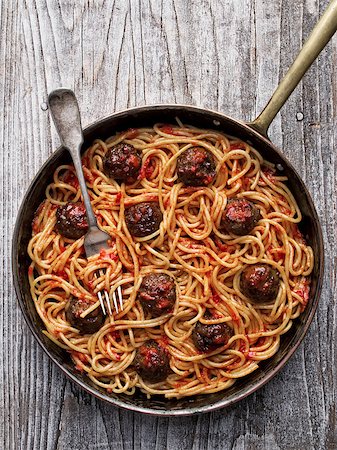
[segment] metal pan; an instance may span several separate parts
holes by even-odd
[[[93,383],[86,377],[77,372],[68,354],[54,344],[42,333],[43,325],[36,311],[31,297],[27,273],[30,261],[27,252],[27,246],[31,236],[31,225],[35,211],[44,197],[47,184],[51,181],[51,175],[59,165],[71,161],[65,149],[60,148],[48,159],[34,179],[24,197],[17,219],[13,237],[12,256],[12,267],[16,292],[22,312],[30,329],[38,342],[47,354],[71,380],[93,395],[112,404],[131,410],[150,414],[167,416],[174,415],[190,415],[213,410],[231,405],[255,391],[271,379],[285,364],[297,348],[305,335],[313,318],[318,303],[322,282],[324,261],[322,231],[316,211],[309,193],[300,177],[290,163],[270,141],[267,136],[268,126],[309,67],[337,29],[337,0],[333,0],[315,28],[299,55],[261,114],[252,123],[246,124],[226,116],[220,113],[186,105],[158,105],[135,108],[113,114],[93,124],[84,130],[84,151],[96,137],[106,138],[115,132],[127,129],[153,125],[155,123],[175,123],[175,117],[179,117],[182,122],[202,128],[215,129],[240,138],[258,149],[265,159],[273,162],[289,179],[288,184],[299,205],[303,215],[301,230],[314,252],[315,258],[310,297],[306,310],[294,323],[292,329],[282,337],[279,351],[271,358],[261,363],[259,369],[245,378],[239,380],[228,390],[208,395],[189,398],[167,400],[156,396],[149,400],[141,392],[133,396],[108,394]]]

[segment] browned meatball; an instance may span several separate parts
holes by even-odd
[[[178,181],[183,183],[187,186],[206,186],[213,182],[216,175],[216,165],[212,153],[201,147],[191,147],[182,153],[177,159],[177,169]]]
[[[144,380],[155,383],[156,382],[164,381],[167,377],[170,371],[169,358],[167,353],[164,348],[159,345],[155,340],[149,340],[144,343],[137,351],[134,361],[134,365],[137,372]]]
[[[142,160],[140,151],[135,149],[132,145],[124,143],[120,143],[108,150],[103,159],[103,171],[107,176],[120,182],[133,183],[137,178],[140,172]]]
[[[273,300],[276,298],[279,288],[280,280],[278,270],[267,264],[254,264],[246,267],[241,274],[240,283],[240,287],[242,292],[245,296],[258,303],[268,302]]]
[[[231,337],[233,336],[233,331],[226,323],[210,324],[204,324],[198,321],[192,333],[192,339],[195,345],[200,351],[205,352],[213,351],[218,347],[226,345]],[[205,320],[210,320],[215,319],[207,310],[204,316]]]
[[[70,239],[78,239],[84,235],[85,235],[88,230],[88,225],[87,221],[86,210],[84,204],[79,202],[75,203],[70,202],[58,207],[56,214],[56,230],[63,236]]]
[[[72,326],[80,331],[80,334],[92,334],[100,329],[104,322],[104,318],[103,313],[100,306],[83,318],[79,316],[90,307],[93,306],[91,302],[85,299],[79,299],[75,297],[71,297],[66,306],[65,311],[67,320]]]
[[[125,213],[125,218],[126,224],[131,235],[138,237],[144,237],[149,235],[153,233],[158,230],[163,217],[162,213],[158,204],[154,202],[142,202],[144,203],[139,203],[126,208]]]
[[[256,225],[261,218],[260,210],[251,202],[245,199],[239,198],[233,198],[228,201],[227,205],[223,214],[221,220],[220,228],[225,230],[231,233],[242,236],[248,234]]]
[[[162,273],[152,273],[144,277],[138,292],[137,298],[146,312],[150,313],[151,317],[157,317],[172,311],[176,300],[176,288],[174,279],[169,275]]]

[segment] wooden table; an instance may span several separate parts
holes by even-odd
[[[235,406],[209,414],[188,418],[157,418],[124,411],[101,402],[78,389],[49,361],[32,337],[23,319],[14,294],[10,263],[10,241],[19,204],[33,176],[59,143],[44,103],[48,92],[59,86],[69,86],[77,92],[84,125],[114,111],[137,105],[160,103],[187,103],[221,111],[236,118],[250,120],[261,110],[328,2],[315,0],[128,0],[5,0],[1,5],[0,90],[3,103],[0,130],[2,146],[0,176],[4,199],[1,208],[1,248],[5,255],[0,271],[3,284],[0,321],[1,366],[0,373],[1,392],[0,449],[166,449],[337,449],[336,395],[337,389],[336,223],[337,61],[337,35],[327,46],[275,120],[269,135],[291,160],[305,181],[312,195],[323,225],[326,250],[326,274],[319,309],[308,334],[297,353],[276,378],[259,391]]]

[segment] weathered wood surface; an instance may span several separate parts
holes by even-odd
[[[326,247],[326,272],[323,293],[318,312],[303,344],[284,370],[263,389],[229,409],[191,418],[157,418],[132,413],[109,406],[82,392],[51,364],[32,338],[20,312],[13,289],[10,265],[10,241],[19,204],[31,179],[59,142],[47,112],[41,108],[49,91],[61,85],[74,88],[78,96],[84,125],[115,110],[138,105],[160,103],[189,103],[217,110],[248,121],[262,108],[319,16],[327,5],[327,0],[160,0],[3,0],[1,4],[0,81],[2,112],[0,119],[1,154],[0,175],[3,198],[1,206],[1,249],[4,255],[0,270],[3,285],[0,320],[1,365],[0,370],[0,449],[6,449],[202,449],[337,449],[336,398],[337,394],[336,257],[336,192],[337,38],[333,39],[273,123],[270,134],[274,142],[282,147],[306,182],[321,217]]]

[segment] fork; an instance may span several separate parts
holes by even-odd
[[[65,88],[61,88],[51,92],[48,97],[49,109],[62,144],[70,153],[74,164],[81,190],[82,196],[84,201],[89,229],[84,238],[84,246],[87,258],[99,254],[101,250],[110,248],[107,242],[112,239],[107,233],[103,231],[98,227],[97,220],[93,211],[90,200],[84,177],[80,153],[82,145],[84,141],[78,104],[77,100],[73,91]],[[98,296],[104,316],[107,308],[109,316],[113,315],[109,295],[107,291],[104,289],[98,292]],[[118,304],[115,289],[112,295],[114,307],[117,313],[123,310],[123,305],[121,285],[117,289],[119,304]],[[105,274],[101,268],[96,275],[102,276]]]

